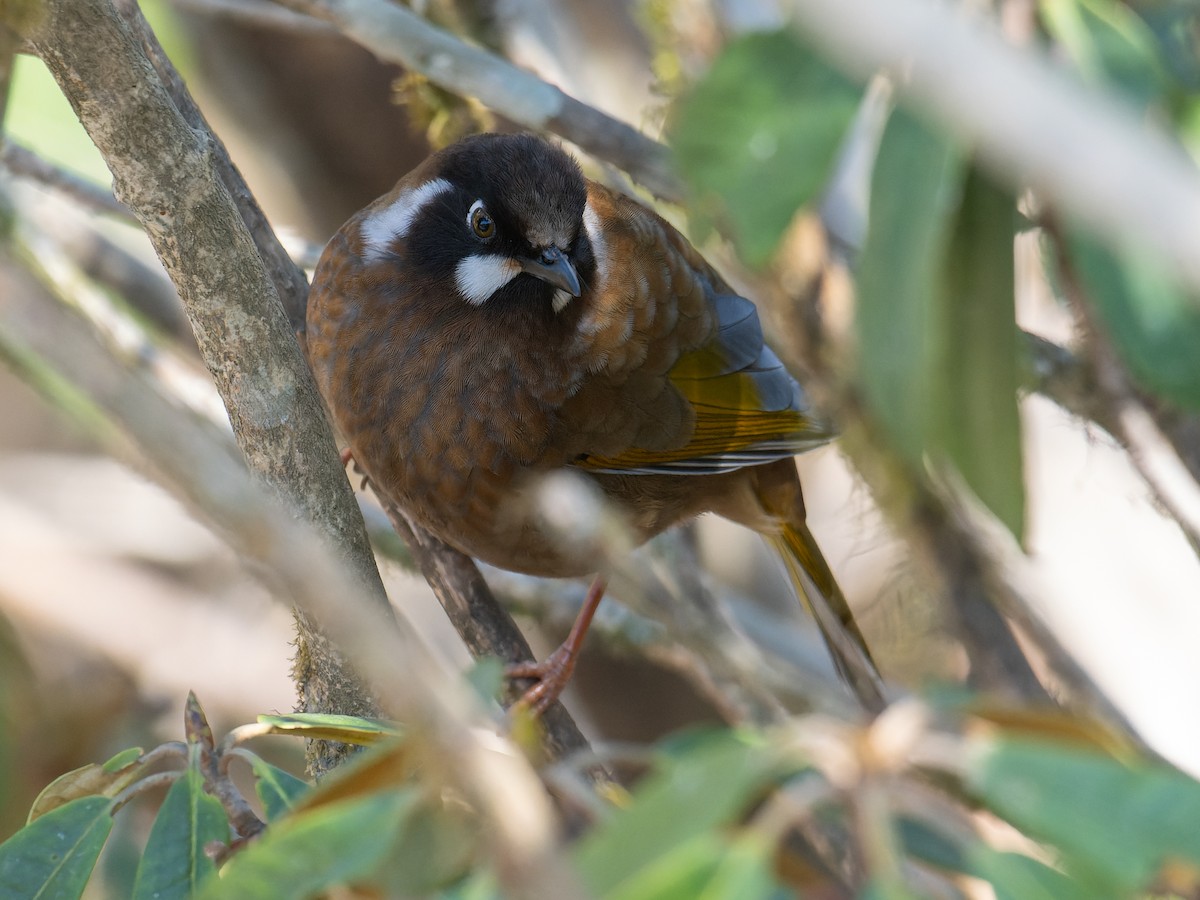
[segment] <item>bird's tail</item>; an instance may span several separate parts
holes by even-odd
[[[780,533],[771,537],[785,563],[795,590],[815,620],[838,671],[869,711],[878,713],[886,705],[881,678],[865,640],[846,599],[813,536],[804,521],[785,522]]]

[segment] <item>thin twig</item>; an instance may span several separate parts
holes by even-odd
[[[397,508],[385,504],[385,510],[395,529],[412,553],[450,620],[474,657],[496,657],[509,664],[533,660],[532,651],[510,616],[496,600],[472,559],[416,526]],[[556,703],[543,714],[543,748],[550,760],[556,760],[586,747],[587,741],[561,703]],[[506,686],[509,703],[519,699],[510,681]]]
[[[1024,389],[1042,394],[1072,415],[1097,425],[1114,438],[1118,436],[1119,429],[1110,409],[1098,396],[1094,377],[1086,362],[1066,348],[1033,333],[1021,331],[1029,363]]]
[[[149,791],[172,785],[184,775],[184,770],[170,770],[149,775],[139,779],[114,797],[110,809],[114,813],[120,809],[138,796]]]
[[[476,99],[507,118],[531,129],[555,133],[594,155],[616,165],[659,198],[678,203],[685,194],[670,166],[666,148],[627,125],[573,98],[551,84],[489,52],[469,44],[432,25],[404,6],[384,0],[275,0],[282,5],[335,24],[344,33],[380,58],[424,75],[434,83],[451,92]]]
[[[1054,250],[1056,265],[1064,292],[1075,314],[1086,330],[1092,375],[1102,401],[1108,409],[1115,435],[1126,449],[1132,462],[1157,501],[1176,522],[1195,553],[1200,556],[1200,488],[1178,455],[1172,452],[1170,443],[1142,402],[1109,340],[1097,323],[1093,309],[1067,250],[1064,236],[1056,223],[1047,225],[1047,234]]]
[[[13,175],[35,181],[73,200],[85,208],[134,224],[136,220],[131,211],[114,197],[111,190],[61,167],[51,163],[27,148],[8,140],[0,148],[0,163]]]
[[[685,626],[677,620],[677,612],[689,599],[653,583],[640,596],[632,594],[642,612],[633,611],[627,593],[619,587],[611,591],[617,603],[602,603],[588,635],[602,641],[611,653],[634,653],[680,674],[721,710],[741,710],[731,721],[754,721],[749,711],[759,704],[740,703],[737,698],[750,691],[768,691],[793,710],[815,708],[845,716],[857,715],[848,694],[837,681],[832,667],[816,657],[826,651],[791,621],[785,621],[753,600],[722,587],[714,602],[751,638],[752,646],[736,642],[730,654],[730,624],[723,618],[706,629]],[[529,616],[553,630],[565,633],[574,621],[586,590],[582,584],[550,581],[487,568],[484,574],[502,604],[511,612]],[[654,554],[663,552],[652,543],[644,552]],[[740,686],[733,693],[726,689],[730,679]]]
[[[93,218],[81,213],[76,207],[52,203],[28,203],[22,194],[13,198],[17,217],[17,231],[25,244],[43,260],[42,264],[61,282],[60,274],[69,270],[72,276],[94,282],[121,299],[162,334],[174,339],[173,344],[194,354],[198,351],[178,293],[160,266],[148,264],[125,248],[109,238],[96,224]],[[123,316],[122,329],[132,333],[138,326]],[[151,355],[157,350],[149,341],[143,341],[141,349]]]
[[[337,29],[326,22],[282,8],[266,0],[171,0],[171,4],[178,10],[193,14],[225,19],[243,26],[285,31],[298,34],[330,35],[338,33]]]

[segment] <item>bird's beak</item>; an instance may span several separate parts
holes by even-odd
[[[540,251],[537,259],[527,258],[519,260],[522,271],[540,279],[577,297],[581,296],[581,285],[577,271],[564,253],[556,247],[551,246]]]

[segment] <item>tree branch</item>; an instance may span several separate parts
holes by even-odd
[[[282,5],[332,23],[348,36],[383,60],[403,65],[406,69],[423,74],[440,87],[460,95],[472,97],[507,118],[527,128],[558,134],[590,153],[615,164],[659,198],[679,203],[685,192],[670,167],[669,155],[665,147],[629,126],[573,98],[534,75],[482,49],[470,45],[432,25],[402,5],[384,0],[275,0]]]
[[[304,272],[295,265],[279,241],[240,172],[232,162],[224,145],[213,132],[141,12],[136,0],[113,0],[135,39],[140,42],[143,52],[157,74],[162,86],[187,125],[206,136],[207,151],[212,157],[211,165],[232,199],[256,247],[294,332],[303,334],[308,287]]]
[[[1097,323],[1092,307],[1066,248],[1063,236],[1056,224],[1047,228],[1064,292],[1079,320],[1084,324],[1091,363],[1090,369],[1099,401],[1106,406],[1114,426],[1113,433],[1127,450],[1131,460],[1156,499],[1178,525],[1195,553],[1200,556],[1200,488],[1180,457],[1171,453],[1168,441],[1135,391],[1109,340]]]
[[[395,530],[410,550],[450,620],[474,657],[496,657],[509,664],[532,660],[533,652],[508,613],[497,601],[473,560],[412,523],[399,509],[385,503],[385,510]],[[559,701],[542,716],[544,751],[550,761],[558,760],[571,753],[588,748],[587,742],[571,717]],[[505,687],[507,703],[519,700],[520,692],[509,682]]]
[[[33,180],[62,194],[89,209],[124,220],[133,221],[132,213],[112,195],[111,191],[89,180],[48,162],[27,148],[6,139],[0,150],[0,163],[13,175]]]
[[[168,95],[130,31],[107,0],[49,0],[27,36],[49,68],[114,175],[114,191],[142,223],[181,296],[203,357],[230,415],[239,444],[254,472],[317,525],[358,577],[360,587],[382,609],[389,609],[362,523],[338,459],[317,393],[256,247],[218,174],[213,160],[219,156],[201,119],[189,121],[179,112],[189,104]],[[304,673],[301,688],[308,709],[369,713],[376,705],[357,685],[345,661],[332,656]],[[298,663],[307,666],[323,645],[302,646]],[[336,757],[317,752],[310,761],[318,770],[334,763]]]
[[[281,8],[268,0],[172,0],[172,5],[178,9],[195,14],[227,19],[250,27],[267,28],[303,34],[315,34],[326,35],[339,33],[337,29],[326,22]]]

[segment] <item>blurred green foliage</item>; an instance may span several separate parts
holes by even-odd
[[[959,721],[961,750],[950,770],[931,770],[1036,842],[1027,853],[993,847],[935,805],[876,803],[854,798],[874,775],[845,767],[859,752],[871,758],[865,731],[830,729],[827,719],[802,719],[763,733],[709,730],[676,736],[657,747],[649,773],[627,794],[611,792],[608,807],[570,848],[570,859],[588,896],[610,900],[784,898],[831,877],[798,853],[790,827],[793,817],[815,821],[863,847],[876,864],[860,897],[919,897],[905,877],[905,866],[918,863],[932,871],[973,876],[992,885],[1000,899],[1135,897],[1165,876],[1176,888],[1200,887],[1200,842],[1192,825],[1200,814],[1200,784],[1165,765],[1130,752],[1120,759],[1078,740],[1075,725],[1062,713],[1063,740],[1046,738],[1054,717],[1042,717],[1037,734],[970,728],[970,716]],[[289,796],[261,837],[236,851],[217,879],[210,851],[230,839],[223,807],[207,792],[203,758],[196,743],[158,812],[139,866],[134,898],[303,898],[343,884],[392,896],[426,896],[470,900],[501,897],[485,841],[464,800],[440,797],[402,738],[373,746],[315,789],[286,774]],[[44,812],[0,846],[0,891],[11,900],[81,897],[123,800],[137,791],[138,779],[160,777],[143,771],[115,798],[90,776],[57,785],[66,803]],[[898,790],[907,779],[926,785],[928,774],[898,770],[888,776]],[[341,717],[321,727],[362,732],[351,719]],[[255,776],[278,782],[280,773],[254,763]],[[890,862],[874,847],[882,840],[892,845]]]
[[[857,108],[862,90],[798,44],[788,32],[748,34],[731,42],[705,77],[679,100],[669,134],[680,171],[694,189],[689,211],[695,225],[703,229],[709,220],[726,223],[746,261],[759,267],[767,262],[794,215],[822,189]]]

